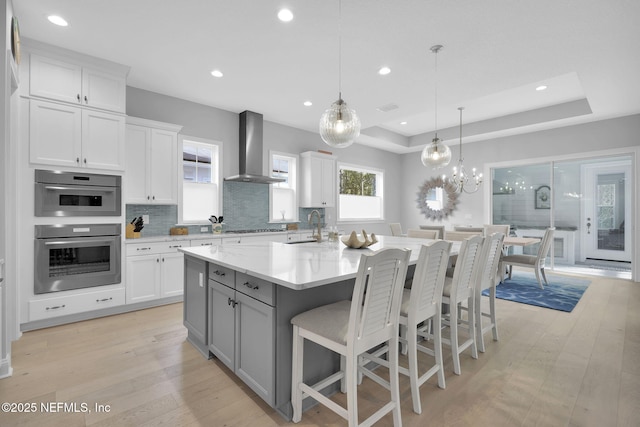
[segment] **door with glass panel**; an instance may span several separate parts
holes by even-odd
[[[583,201],[583,224],[581,236],[583,242],[581,254],[582,260],[596,260],[631,261],[631,235],[630,231],[631,207],[631,161],[629,159],[582,165]]]

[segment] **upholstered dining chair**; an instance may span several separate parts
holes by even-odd
[[[292,390],[293,422],[301,422],[303,398],[311,397],[347,420],[350,427],[359,426],[357,397],[358,367],[359,356],[375,347],[385,344],[389,346],[389,380],[387,386],[390,390],[390,400],[361,424],[371,425],[388,413],[392,412],[394,426],[401,426],[401,418],[398,375],[398,326],[403,287],[411,250],[393,248],[380,250],[370,255],[361,255],[351,301],[345,300],[312,309],[294,316],[291,320],[293,328],[292,375]],[[339,354],[341,358],[341,370],[311,386],[303,382],[304,340],[312,341]],[[341,380],[341,388],[348,395],[346,408],[336,403],[319,391]]]
[[[547,228],[540,244],[536,255],[529,255],[521,254],[507,255],[502,257],[500,270],[504,272],[504,266],[508,266],[508,278],[511,279],[512,275],[513,266],[515,266],[534,269],[535,275],[541,289],[544,289],[544,285],[542,284],[541,275],[544,283],[548,285],[546,275],[544,270],[545,266],[545,261],[552,244],[555,227]]]
[[[422,245],[410,289],[403,290],[400,318],[401,341],[403,342],[404,353],[408,355],[408,368],[399,365],[399,373],[408,376],[410,380],[413,408],[415,413],[421,414],[421,406],[419,389],[432,375],[438,374],[438,387],[445,389],[444,365],[442,352],[441,331],[441,317],[442,295],[444,284],[445,274],[452,243],[439,240],[426,245]],[[389,351],[388,345],[370,354],[364,353],[362,372],[368,376],[372,372],[366,367],[368,362],[372,361],[379,365],[389,366],[388,360],[381,357]],[[418,371],[418,350],[435,358],[434,364],[421,375]],[[426,342],[433,343],[428,348]]]
[[[438,231],[434,230],[411,229],[407,229],[407,237],[419,238],[426,239],[437,239]]]
[[[425,230],[436,230],[438,233],[437,239],[444,239],[445,226],[443,225],[436,226],[434,225],[419,225],[419,228]]]
[[[481,262],[481,255],[484,239],[482,235],[475,235],[462,241],[457,260],[452,277],[446,277],[443,292],[442,304],[449,304],[449,313],[445,320],[445,324],[450,330],[450,338],[443,338],[442,343],[450,345],[452,354],[454,373],[460,376],[460,354],[470,346],[473,359],[478,359],[475,332],[474,314],[475,306],[474,287],[482,267]],[[468,315],[466,321],[460,320],[460,308],[463,303],[467,304]],[[458,329],[465,327],[468,338],[460,344]]]
[[[403,235],[401,223],[390,223],[390,227],[392,235],[393,236],[401,236]]]

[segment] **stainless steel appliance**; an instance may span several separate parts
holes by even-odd
[[[44,170],[35,170],[35,217],[58,216],[121,216],[121,176],[72,172],[67,172]]]
[[[121,279],[121,224],[67,224],[63,225],[35,225],[35,272],[34,293],[39,294],[119,283]]]

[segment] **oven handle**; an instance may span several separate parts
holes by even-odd
[[[110,245],[114,242],[114,239],[90,239],[86,238],[80,238],[70,239],[62,241],[47,241],[43,243],[47,246],[56,245],[69,245],[69,243],[78,243],[87,244],[102,243]]]
[[[98,191],[108,193],[114,193],[115,189],[108,187],[86,186],[74,185],[74,186],[46,185],[44,188],[48,190],[68,190],[72,191],[75,190]]]

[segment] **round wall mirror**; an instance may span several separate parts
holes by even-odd
[[[417,206],[427,219],[441,220],[454,211],[458,201],[458,193],[448,192],[445,188],[445,184],[441,176],[426,180],[419,188],[417,202]]]

